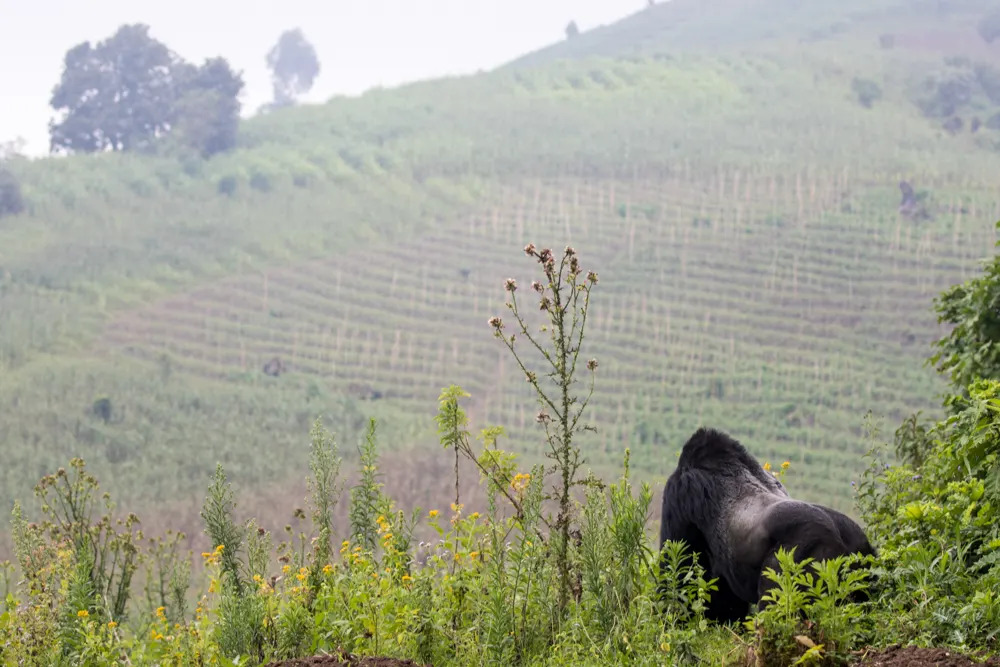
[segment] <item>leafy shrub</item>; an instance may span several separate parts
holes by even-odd
[[[6,216],[19,214],[24,211],[25,205],[19,182],[13,174],[7,169],[0,165],[0,218]]]
[[[961,392],[978,378],[1000,378],[1000,254],[985,264],[983,274],[946,290],[934,300],[935,308],[938,315],[938,321],[953,326],[948,334],[934,343],[937,351],[930,359],[939,372],[947,373],[955,389]]]
[[[871,108],[876,101],[882,98],[882,88],[873,80],[855,77],[852,82],[852,89],[861,104],[866,108]]]
[[[855,644],[865,633],[863,618],[865,604],[853,601],[854,596],[867,589],[869,572],[848,566],[859,558],[840,557],[819,563],[810,558],[796,562],[793,553],[781,548],[776,555],[780,569],[766,568],[763,574],[774,584],[761,598],[769,605],[757,613],[748,626],[758,631],[752,652],[765,664],[839,664],[846,661]]]
[[[217,192],[222,195],[231,196],[235,193],[238,187],[238,181],[236,177],[231,175],[227,175],[218,180],[217,187]]]
[[[978,81],[983,91],[992,103],[1000,105],[1000,69],[984,63],[980,63],[976,65],[974,70]]]
[[[932,118],[945,118],[953,116],[968,105],[972,101],[977,83],[971,74],[965,72],[951,73],[941,80],[929,79],[925,85],[930,94],[919,101],[919,106],[925,115]]]
[[[998,634],[1000,614],[1000,468],[1000,382],[978,379],[968,388],[969,398],[952,399],[956,414],[916,434],[915,450],[925,452],[920,466],[907,461],[895,467],[883,463],[880,448],[874,448],[858,495],[870,531],[878,536],[879,562],[874,596],[880,600],[877,622],[886,641],[908,642],[916,640],[971,649],[996,651],[1000,646]]]
[[[996,11],[983,17],[978,24],[977,28],[980,35],[985,42],[990,43],[1000,37],[1000,11]]]

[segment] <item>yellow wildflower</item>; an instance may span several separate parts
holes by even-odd
[[[786,469],[790,466],[790,462],[789,461],[785,461],[781,464],[781,468],[784,470]]]
[[[290,566],[286,564],[286,565],[283,566],[282,569],[283,574],[288,574],[290,571]]]
[[[156,616],[161,619],[164,618],[165,607],[161,606],[159,606],[155,611]]]
[[[478,551],[474,551],[469,553],[469,555],[470,559],[474,559],[478,558],[479,554],[479,552]]]
[[[429,513],[429,517],[432,518],[436,517],[439,513],[439,511],[435,509],[436,510],[430,510]]]
[[[224,545],[223,544],[219,544],[215,549],[216,554],[217,553],[221,553],[224,549]]]
[[[409,575],[403,575],[401,579],[404,582],[412,581],[412,577]]]
[[[77,611],[77,616],[81,618],[86,618],[89,616],[89,612],[85,609],[84,609]]]
[[[771,469],[771,465],[769,462],[765,462],[763,465],[763,469],[766,471],[770,471]]]
[[[527,473],[519,473],[512,479],[510,484],[511,488],[520,493],[527,487],[530,481],[531,475]]]
[[[256,583],[260,583],[262,579],[261,575],[257,574],[256,573],[253,577],[253,581]]]
[[[329,564],[327,564],[323,567],[322,572],[325,574],[329,574],[333,571],[333,567]]]
[[[109,621],[106,626],[110,629],[114,629],[118,624],[114,621]]]
[[[478,519],[480,517],[480,513],[476,512],[473,512],[473,513],[469,515],[469,519],[474,520]]]

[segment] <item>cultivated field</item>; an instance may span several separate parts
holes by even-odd
[[[939,384],[920,364],[938,331],[929,304],[938,291],[974,272],[995,241],[994,227],[982,222],[1000,214],[998,192],[988,187],[917,181],[933,193],[934,221],[913,221],[897,214],[897,188],[856,182],[849,174],[770,176],[724,170],[702,181],[680,174],[649,180],[591,182],[573,178],[506,185],[491,192],[489,205],[414,239],[223,281],[171,297],[112,319],[101,337],[101,346],[203,378],[254,385],[292,383],[313,392],[384,402],[418,419],[445,385],[456,381],[472,393],[475,424],[500,423],[509,429],[516,451],[535,453],[538,441],[532,401],[515,367],[485,325],[488,316],[504,313],[502,282],[530,268],[518,249],[526,242],[570,242],[602,277],[595,297],[587,352],[600,360],[599,386],[590,417],[601,428],[587,443],[588,458],[598,466],[615,465],[623,447],[631,444],[636,468],[652,478],[665,475],[685,435],[706,421],[740,432],[762,457],[792,461],[807,471],[806,495],[849,509],[849,489],[866,445],[860,434],[866,410],[894,425],[913,411],[935,407]],[[271,359],[280,359],[288,373],[274,380],[261,372]]]

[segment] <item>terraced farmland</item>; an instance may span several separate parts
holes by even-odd
[[[318,384],[331,392],[373,398],[425,419],[442,386],[457,382],[473,394],[473,427],[497,422],[508,427],[515,450],[537,454],[531,398],[513,363],[485,325],[489,315],[504,314],[502,280],[512,275],[524,286],[535,277],[519,248],[528,243],[575,246],[585,267],[599,271],[586,353],[600,359],[599,381],[590,416],[601,428],[584,446],[590,461],[599,466],[617,464],[623,444],[632,446],[634,465],[648,477],[665,475],[665,462],[699,423],[710,422],[739,433],[759,455],[804,466],[793,486],[813,498],[847,507],[851,475],[860,464],[862,418],[869,407],[892,426],[912,411],[934,407],[937,385],[932,371],[919,367],[937,330],[930,308],[933,296],[972,272],[994,243],[992,220],[1000,216],[1000,194],[994,187],[916,179],[931,194],[932,220],[916,222],[899,216],[897,181],[865,183],[845,173],[777,176],[722,170],[710,177],[679,173],[663,177],[592,182],[578,177],[498,184],[481,207],[420,237],[269,272],[224,280],[125,314],[108,325],[100,346],[207,378],[260,382],[262,365],[277,356],[288,368],[278,382]]]

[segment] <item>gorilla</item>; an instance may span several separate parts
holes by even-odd
[[[706,579],[716,578],[717,591],[712,593],[706,612],[706,618],[719,622],[741,621],[747,614],[751,605],[760,605],[761,597],[774,584],[763,573],[766,568],[779,569],[776,553],[780,546],[789,551],[793,546],[796,561],[811,557],[818,561],[850,554],[875,555],[874,550],[861,527],[848,516],[824,506],[792,499],[780,481],[762,467],[737,440],[715,429],[699,428],[683,447],[676,469],[666,483],[663,494],[660,536],[660,549],[666,540],[685,541],[705,571]]]

